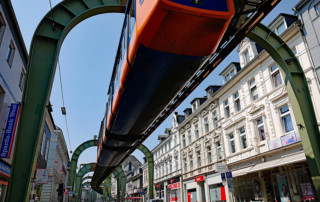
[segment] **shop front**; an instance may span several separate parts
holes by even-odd
[[[174,182],[176,183],[168,184],[168,201],[173,202],[179,202],[183,201],[181,199],[181,187],[180,182]]]
[[[163,199],[164,201],[165,196],[165,192],[164,188],[165,188],[163,181],[162,183],[159,183],[155,185],[156,196],[155,198],[159,199]]]
[[[9,179],[11,172],[11,167],[5,162],[1,160],[0,163],[0,201],[4,201],[8,184]]]
[[[220,173],[214,173],[216,174],[209,175],[207,176],[206,185],[208,187],[208,191],[209,193],[207,196],[207,201],[214,202],[222,202],[226,201],[226,193],[225,188],[222,182],[221,175]]]
[[[282,159],[278,160],[278,164],[273,164],[277,162],[266,162],[259,165],[256,165],[247,170],[247,174],[234,178],[235,192],[234,194],[236,201],[277,201],[281,202],[304,201],[317,201],[307,162],[303,160],[302,155],[292,155],[290,159],[295,162],[281,165],[281,161],[283,162],[288,160]]]

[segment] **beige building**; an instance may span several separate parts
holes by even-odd
[[[299,134],[299,129],[295,120],[284,83],[285,81],[280,72],[278,66],[266,51],[256,44],[248,39],[244,39],[238,48],[240,63],[231,63],[220,74],[224,79],[224,84],[220,89],[216,86],[209,86],[206,90],[207,96],[203,98],[196,98],[191,103],[192,109],[186,109],[186,118],[178,127],[181,144],[181,157],[184,197],[184,201],[273,201],[299,201],[315,196],[314,190]],[[317,78],[301,32],[300,22],[296,16],[281,14],[268,26],[284,40],[296,55],[306,75],[317,118],[319,119],[320,112],[315,101],[320,99],[319,82]],[[225,164],[227,171],[231,171],[232,179],[230,175],[221,178]]]

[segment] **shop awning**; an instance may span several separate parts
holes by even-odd
[[[233,171],[232,172],[232,177],[236,177],[241,176],[247,174],[247,172],[254,166],[251,166],[244,168]]]
[[[283,156],[279,159],[277,159],[269,161],[263,163],[257,164],[250,169],[247,173],[250,173],[255,172],[272,168],[281,166],[286,165],[303,161],[307,160],[303,151],[302,152],[296,153],[291,155]]]

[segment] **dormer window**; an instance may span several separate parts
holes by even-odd
[[[225,77],[225,82],[227,82],[231,79],[231,75],[228,73]]]
[[[197,108],[197,105],[196,100],[192,105],[192,109],[193,113]]]
[[[235,76],[235,71],[233,70],[232,69],[230,73],[231,77],[231,78]]]
[[[320,3],[316,4],[315,8],[317,15],[320,15]]]
[[[244,53],[245,64],[248,64],[250,61],[250,57],[249,52],[247,49]]]
[[[0,12],[0,45],[4,34],[5,28],[6,27],[5,24],[3,17],[2,16]]]
[[[278,26],[277,26],[276,30],[275,30],[277,35],[281,35],[286,29],[285,23],[283,22]]]

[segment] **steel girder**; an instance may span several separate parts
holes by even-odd
[[[117,201],[121,201],[125,196],[126,188],[126,176],[123,170],[122,165],[121,165],[117,167],[113,172],[114,177],[117,179]]]
[[[96,167],[96,163],[89,163],[87,164],[83,164],[83,165],[78,172],[76,177],[75,180],[75,190],[76,198],[78,198],[81,190],[82,179],[84,175],[92,171],[94,171],[95,167]]]
[[[148,170],[149,184],[148,186],[149,198],[152,199],[154,198],[154,192],[153,188],[154,182],[154,161],[153,156],[149,149],[145,146],[142,144],[137,148],[146,156],[148,163]]]
[[[74,152],[71,159],[70,169],[69,178],[69,187],[70,185],[73,191],[74,189],[74,179],[76,174],[76,170],[79,157],[83,151],[91,147],[96,146],[97,146],[97,140],[93,139],[85,142],[78,146],[76,150]]]
[[[64,0],[47,13],[38,26],[34,34],[32,41],[27,68],[25,83],[25,87],[22,98],[22,105],[16,143],[15,154],[13,159],[11,176],[6,201],[11,202],[22,201],[28,201],[31,189],[31,179],[34,173],[40,143],[41,139],[39,138],[41,133],[44,121],[44,114],[49,98],[55,73],[58,56],[64,39],[72,28],[82,21],[92,16],[105,13],[124,13],[126,5],[126,0]]]
[[[271,30],[262,24],[258,24],[254,29],[247,37],[254,41],[266,50],[279,66],[281,73],[284,78],[284,81],[288,95],[299,131],[301,137],[302,145],[304,149],[311,174],[313,183],[315,187],[318,198],[320,198],[320,135],[314,110],[306,78],[303,70],[298,60],[293,52],[281,38]]]

